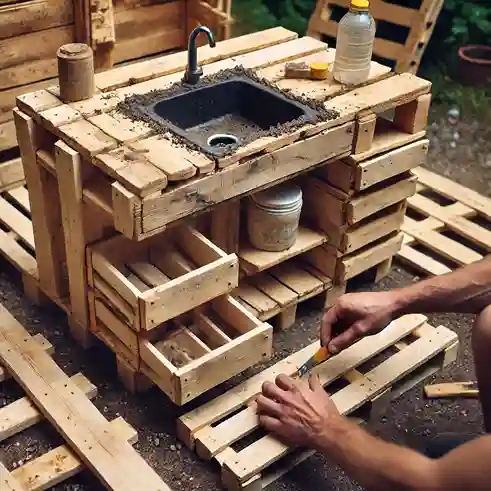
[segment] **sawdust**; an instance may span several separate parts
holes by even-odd
[[[227,145],[222,148],[221,156],[231,155],[239,148],[262,137],[278,137],[295,131],[307,124],[313,124],[323,121],[331,120],[339,117],[339,112],[326,109],[322,101],[295,94],[288,90],[281,89],[275,84],[258,76],[253,70],[247,69],[242,66],[238,66],[231,69],[226,69],[210,75],[202,77],[196,85],[189,85],[182,81],[176,83],[170,87],[165,89],[152,90],[145,94],[136,94],[126,97],[115,109],[134,121],[143,121],[151,127],[158,134],[170,136],[174,143],[204,153],[213,158],[202,146],[176,133],[172,128],[170,123],[163,120],[157,120],[142,109],[164,99],[188,93],[197,89],[209,86],[226,81],[237,76],[246,77],[252,81],[258,83],[292,101],[302,104],[310,109],[308,116],[302,116],[289,122],[272,126],[266,130],[256,127],[251,130],[250,124],[247,126],[248,132],[245,131],[246,126],[237,123],[236,132],[241,136],[239,145]]]

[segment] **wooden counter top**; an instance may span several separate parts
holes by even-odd
[[[17,99],[18,108],[79,153],[85,161],[89,161],[123,188],[119,188],[119,197],[126,194],[136,225],[131,227],[135,238],[155,233],[168,224],[209,206],[285,179],[333,157],[350,155],[354,120],[368,112],[380,112],[413,99],[430,91],[431,83],[410,74],[392,75],[389,68],[373,61],[369,82],[362,87],[351,89],[332,80],[320,81],[282,79],[286,61],[327,61],[332,67],[335,51],[319,40],[307,37],[297,38],[296,34],[279,27],[218,43],[215,50],[207,46],[199,48],[198,57],[206,75],[240,65],[254,70],[262,77],[293,93],[324,101],[326,109],[337,110],[339,117],[304,127],[278,137],[261,138],[240,148],[232,155],[214,159],[174,144],[165,136],[157,135],[144,122],[133,122],[115,110],[116,105],[129,95],[146,93],[155,89],[165,89],[181,79],[186,65],[187,53],[183,52],[110,70],[96,75],[97,94],[89,100],[66,104],[60,101],[58,88],[54,87],[21,96]],[[300,155],[311,160],[297,169],[290,162]],[[293,167],[280,172],[274,168],[280,161]],[[250,178],[252,168],[262,169],[260,178]],[[245,174],[249,175],[246,185],[242,185]],[[310,142],[308,147],[298,145],[302,142]]]

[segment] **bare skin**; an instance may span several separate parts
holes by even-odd
[[[482,406],[488,434],[458,447],[439,459],[430,459],[415,451],[380,440],[339,414],[334,404],[315,377],[307,383],[281,374],[274,383],[266,382],[257,402],[260,421],[264,428],[291,444],[312,448],[323,453],[337,463],[366,489],[375,491],[418,490],[436,491],[469,489],[491,491],[491,485],[491,360],[491,256],[484,260],[444,276],[432,278],[404,288],[387,292],[346,294],[324,316],[321,331],[321,343],[335,354],[362,337],[380,332],[395,318],[408,313],[461,312],[478,314],[473,331],[473,349]]]

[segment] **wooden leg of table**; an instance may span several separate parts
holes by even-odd
[[[378,265],[375,277],[375,282],[377,282],[389,275],[392,268],[392,265],[393,257],[390,257]]]
[[[132,393],[142,392],[151,388],[154,384],[145,375],[131,367],[128,364],[118,357],[117,357],[116,361],[118,374],[120,379],[127,390]]]
[[[228,253],[237,253],[239,249],[240,223],[240,200],[234,200],[236,201],[226,202],[217,206],[211,214],[211,238],[215,244]]]
[[[39,282],[42,289],[49,297],[56,299],[63,298],[66,294],[66,283],[63,272],[63,265],[65,254],[61,231],[62,227],[57,198],[57,191],[53,176],[49,175],[48,171],[37,164],[36,150],[45,148],[52,143],[47,134],[34,120],[17,109],[13,110],[18,141],[28,188],[31,207],[31,215],[34,233],[36,254],[39,274]]]
[[[83,217],[82,168],[81,155],[60,141],[55,144],[55,151],[56,165],[63,222],[63,226],[66,249],[71,311],[70,328],[74,337],[84,346],[88,345],[90,337],[88,332],[89,326],[89,319],[87,297],[87,274],[85,258],[85,249],[86,243],[84,234]]]
[[[277,327],[282,330],[286,330],[290,328],[295,324],[296,320],[296,316],[297,304],[294,304],[287,307],[281,312],[277,315],[276,322]]]

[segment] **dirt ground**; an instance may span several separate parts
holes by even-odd
[[[99,388],[95,404],[109,420],[121,415],[139,431],[139,442],[135,447],[173,489],[194,491],[221,489],[218,470],[213,464],[201,461],[190,451],[181,445],[175,437],[175,419],[180,413],[157,388],[136,396],[125,391],[116,375],[112,354],[101,344],[86,352],[79,348],[67,334],[68,330],[64,317],[54,308],[39,309],[31,305],[22,296],[20,285],[6,263],[0,262],[0,300],[31,333],[42,333],[55,347],[54,359],[70,376],[80,370]],[[476,401],[460,400],[448,402],[428,401],[423,398],[421,384],[390,405],[384,413],[375,415],[367,428],[372,432],[387,440],[416,448],[437,432],[453,431],[478,433],[483,430],[480,409]],[[428,167],[484,194],[491,196],[491,126],[463,119],[454,126],[448,123],[445,111],[434,110],[430,132],[431,144]],[[361,489],[349,477],[322,457],[316,455],[270,486],[271,491],[303,491],[315,489],[347,491]],[[0,460],[10,468],[16,467],[61,443],[55,432],[46,424],[40,424],[0,444]],[[472,317],[460,315],[430,315],[431,324],[449,326],[460,334],[461,346],[457,362],[438,374],[438,380],[473,380],[474,374],[470,344]],[[320,312],[303,305],[297,326],[286,333],[276,333],[274,362],[315,340]],[[372,289],[387,289],[405,285],[419,278],[396,264],[391,275]],[[103,489],[99,483],[84,473],[54,488],[74,491]],[[10,381],[0,385],[0,407],[12,402],[21,394],[16,384]],[[255,370],[251,370],[243,376],[248,377]]]

